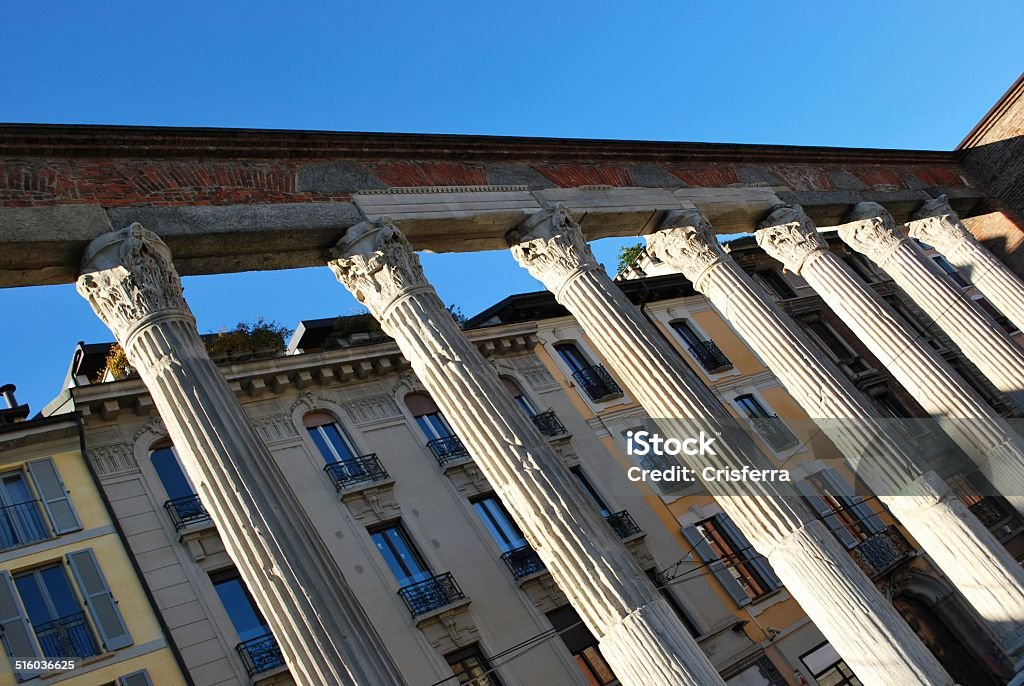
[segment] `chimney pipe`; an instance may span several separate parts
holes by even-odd
[[[7,408],[12,409],[18,407],[18,405],[14,393],[17,387],[13,384],[6,384],[0,387],[0,394],[7,403]]]

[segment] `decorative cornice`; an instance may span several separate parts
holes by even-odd
[[[820,235],[811,219],[797,206],[783,205],[774,209],[765,220],[761,222],[755,234],[755,238],[759,246],[774,258],[782,262],[787,269],[798,274],[807,260],[816,253],[828,251],[827,244]]]

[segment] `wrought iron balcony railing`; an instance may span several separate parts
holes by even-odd
[[[888,526],[872,535],[859,543],[850,551],[851,556],[869,577],[876,578],[887,572],[910,556],[914,552],[911,546],[895,526]]]
[[[592,401],[600,401],[613,396],[622,395],[622,390],[612,377],[602,365],[584,367],[573,373],[573,378],[584,390]]]
[[[195,523],[210,520],[210,515],[206,510],[198,494],[191,495],[169,500],[164,505],[175,527],[179,531]]]
[[[466,457],[469,457],[469,453],[459,437],[454,435],[450,435],[431,440],[426,445],[433,453],[439,465],[443,466],[449,462]]]
[[[568,432],[553,410],[548,411],[536,414],[531,417],[532,421],[543,435],[550,437],[565,435]]]
[[[695,343],[688,348],[689,352],[698,360],[703,368],[708,372],[715,372],[730,368],[733,366],[731,362],[728,358],[713,341],[708,340]]]
[[[268,671],[285,664],[283,655],[276,638],[272,634],[268,633],[262,636],[239,643],[236,647],[241,659],[247,670],[249,676]]]
[[[523,546],[506,552],[501,556],[511,571],[515,579],[520,579],[533,574],[546,570],[546,567],[534,549],[528,545]]]
[[[386,480],[389,476],[376,454],[372,453],[345,460],[331,462],[325,465],[324,470],[331,478],[338,492],[355,484],[368,483]]]
[[[52,538],[51,530],[43,518],[38,500],[32,500],[0,507],[0,551]]]
[[[451,573],[447,572],[429,579],[406,586],[399,590],[399,593],[414,618],[466,598],[464,594],[458,585]]]
[[[968,509],[976,515],[983,525],[989,528],[999,523],[1008,518],[1011,514],[1005,506],[997,499],[993,497],[986,497],[981,500],[969,506]]]
[[[606,520],[612,528],[621,539],[625,539],[642,533],[642,529],[636,524],[627,510],[622,511],[608,515]]]
[[[773,451],[778,452],[785,450],[794,446],[799,442],[797,438],[776,414],[771,417],[757,418],[751,419],[753,426],[762,437],[766,440]]]
[[[50,658],[85,658],[99,654],[99,649],[83,612],[79,612],[33,626],[37,638],[43,655]]]

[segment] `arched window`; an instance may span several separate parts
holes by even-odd
[[[415,418],[417,423],[428,439],[446,438],[455,435],[443,414],[429,394],[421,392],[414,392],[405,396],[405,403],[410,412]]]
[[[516,381],[508,377],[502,376],[501,380],[506,389],[520,407],[528,416],[532,417],[538,414],[538,410],[529,397],[525,394]]]
[[[324,411],[308,413],[303,419],[304,424],[312,440],[326,463],[341,462],[353,462],[358,456],[358,452],[355,448],[350,438],[333,416]]]
[[[187,498],[195,495],[195,490],[183,469],[175,449],[170,443],[162,443],[152,448],[150,452],[150,460],[160,480],[169,499],[173,501],[182,498]]]

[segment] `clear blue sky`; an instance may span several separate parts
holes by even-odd
[[[1024,69],[1023,2],[684,2],[548,2],[188,2],[166,3],[6,2],[0,22],[0,121],[418,132],[946,149],[952,149]],[[20,398],[38,409],[58,392],[75,342],[112,340],[71,286],[0,290],[4,332],[0,339],[0,382],[16,382]],[[357,304],[325,269],[185,278],[187,296],[204,332],[262,315],[292,327],[298,320],[352,312]],[[424,256],[426,270],[445,300],[472,314],[510,293],[540,288],[505,253]],[[594,248],[610,267],[620,241],[601,241]]]

